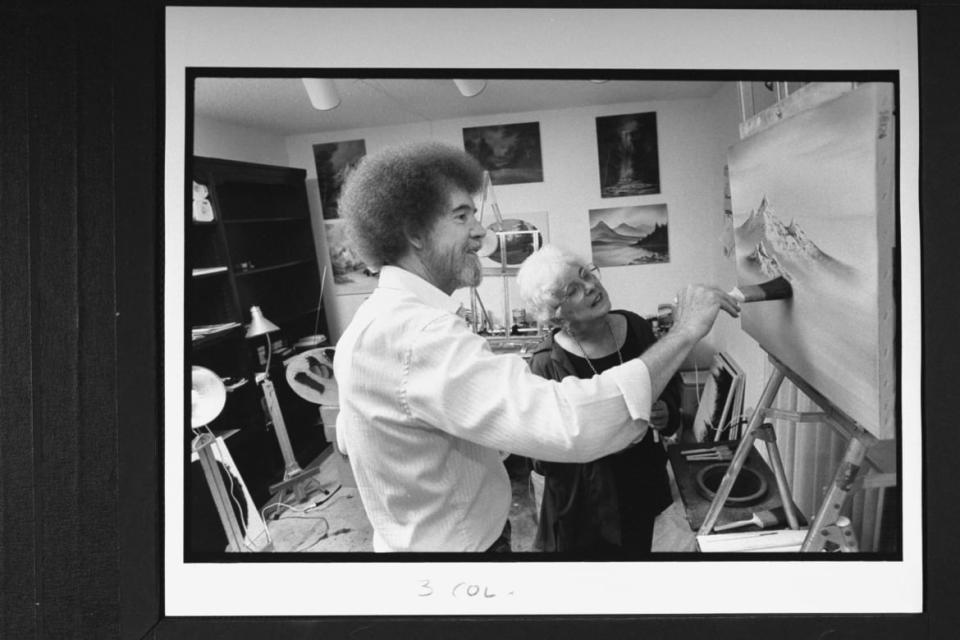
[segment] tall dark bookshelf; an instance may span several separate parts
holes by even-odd
[[[317,333],[329,335],[321,299],[321,280],[307,198],[304,169],[193,156],[189,171],[194,182],[206,186],[214,220],[196,221],[189,206],[186,223],[186,277],[187,363],[208,368],[223,379],[229,390],[225,409],[208,427],[216,433],[230,436],[227,445],[258,507],[269,499],[269,486],[283,478],[284,463],[255,376],[265,369],[267,341],[263,336],[247,340],[244,334],[254,305],[281,330],[270,334],[271,348],[270,371],[293,449],[300,465],[306,467],[326,446],[317,406],[305,401],[291,391],[284,376],[284,360],[294,354],[292,348],[299,339]]]

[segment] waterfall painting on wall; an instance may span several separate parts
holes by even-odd
[[[322,208],[323,219],[334,219],[339,217],[338,206],[340,191],[346,177],[365,154],[365,141],[361,140],[313,144],[313,152],[317,175],[317,180]]]
[[[600,267],[627,266],[669,262],[668,221],[666,204],[648,205],[595,209],[589,211],[590,234],[593,262]]]
[[[660,193],[660,184],[656,116],[655,112],[597,117],[596,122],[601,197],[620,197]]]

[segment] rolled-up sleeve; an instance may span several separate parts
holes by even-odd
[[[586,462],[620,450],[645,434],[650,413],[651,385],[646,365],[638,358],[589,379],[581,379],[571,376],[559,382],[545,379],[532,373],[523,359],[515,355],[494,355],[484,339],[470,332],[457,317],[450,314],[440,314],[419,332],[404,353],[404,378],[399,400],[405,411],[416,421],[488,447],[530,457],[561,462]]]

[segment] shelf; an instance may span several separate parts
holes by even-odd
[[[258,224],[265,223],[288,222],[299,222],[310,219],[303,216],[286,216],[284,217],[254,218],[244,219],[224,219],[224,224]]]
[[[230,322],[214,325],[203,325],[191,328],[191,343],[193,347],[205,346],[218,341],[226,337],[235,330],[241,327],[241,323],[237,322]]]
[[[229,268],[225,266],[208,267],[204,268],[193,268],[191,274],[194,277],[202,277],[220,274],[226,274]]]
[[[314,264],[315,259],[300,259],[302,260],[291,261],[268,266],[266,267],[261,267],[235,272],[235,276],[239,277],[272,271],[290,268],[296,266],[307,264]]]
[[[214,431],[241,428],[228,442],[237,468],[242,472],[254,498],[262,503],[269,498],[269,487],[285,473],[274,436],[265,429],[266,422],[261,403],[263,396],[257,382],[263,367],[257,362],[260,350],[282,337],[285,345],[307,334],[327,332],[326,318],[318,313],[321,286],[315,237],[306,188],[306,170],[194,156],[191,168],[193,179],[207,185],[216,220],[209,222],[187,222],[185,237],[187,248],[187,326],[205,331],[192,332],[187,354],[188,365],[201,366],[218,373],[229,392],[224,410],[209,427]],[[321,431],[306,423],[320,418],[315,406],[303,400],[288,388],[284,375],[282,354],[274,353],[270,371],[296,456],[309,455],[304,446],[324,437]],[[251,306],[260,306],[262,313],[280,328],[279,334],[250,340],[244,338]]]

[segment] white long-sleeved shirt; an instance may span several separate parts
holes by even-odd
[[[457,313],[458,302],[416,275],[388,265],[380,273],[379,286],[358,310],[338,343],[333,365],[339,388],[338,444],[348,457],[367,516],[373,526],[375,551],[484,551],[497,539],[507,518],[511,500],[511,485],[498,450],[554,461],[584,462],[618,451],[645,435],[651,402],[650,376],[643,362],[637,358],[587,380],[571,377],[557,383],[532,374],[521,356],[493,354],[484,338],[475,335]]]

